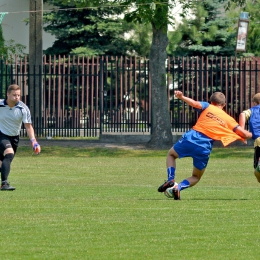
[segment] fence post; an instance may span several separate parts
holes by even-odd
[[[103,59],[104,58],[100,59],[100,63],[99,76],[99,90],[100,96],[99,94],[100,98],[99,100],[100,108],[100,135],[102,135],[102,131],[104,118],[103,106],[104,100],[103,81],[103,74],[104,72]]]

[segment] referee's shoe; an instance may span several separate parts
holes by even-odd
[[[0,189],[2,191],[11,191],[15,190],[15,187],[10,186],[10,185],[7,181],[3,181],[1,186]]]

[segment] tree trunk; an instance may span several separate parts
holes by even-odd
[[[168,44],[167,29],[163,28],[156,29],[153,25],[153,38],[150,53],[150,68],[152,87],[152,109],[151,132],[152,132],[150,142],[149,140],[149,145],[154,148],[169,148],[172,146],[173,140],[170,121],[170,115],[168,109],[168,101],[166,83],[166,71],[165,62],[167,57],[166,48]]]

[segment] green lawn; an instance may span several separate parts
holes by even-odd
[[[9,181],[18,190],[11,192],[1,192],[1,258],[13,260],[20,259],[28,260],[35,259],[57,260],[66,259],[115,260],[119,259],[136,260],[153,259],[160,260],[167,259],[190,260],[194,259],[229,260],[259,259],[260,225],[260,188],[253,174],[253,148],[242,147],[238,148],[214,149],[207,169],[201,181],[195,187],[182,191],[182,201],[174,201],[157,192],[157,188],[166,178],[165,162],[167,151],[126,150],[93,148],[85,149],[50,147],[44,147],[41,156],[32,156],[30,148],[21,147],[13,162]],[[187,158],[177,161],[176,181],[179,182],[190,175],[192,168],[192,160]]]

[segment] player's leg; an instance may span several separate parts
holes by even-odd
[[[178,186],[180,190],[182,190],[186,188],[191,187],[197,184],[200,180],[202,176],[205,171],[206,168],[205,168],[201,170],[200,170],[195,167],[193,169],[192,176],[188,178],[180,183],[179,184]]]
[[[175,172],[176,164],[176,160],[179,156],[178,155],[174,149],[175,148],[171,148],[168,152],[166,160],[167,176],[167,181],[160,186],[159,185],[158,192],[164,192],[167,188],[175,186],[174,185]]]
[[[260,156],[260,147],[256,146],[258,147],[255,147],[254,154],[254,174],[258,182],[260,183],[260,166],[259,162]]]
[[[11,165],[11,163],[14,157],[14,153],[12,148],[9,148],[5,150],[4,157],[2,162],[1,171],[1,176],[2,182],[7,181],[9,173],[10,173]]]
[[[11,144],[11,141],[7,138],[1,138],[0,141],[0,153],[3,155],[1,169],[1,182],[2,180],[1,186],[1,190],[14,190],[15,188],[9,185],[8,180],[7,182],[11,167],[11,163],[14,157],[14,150]]]
[[[259,171],[255,169],[254,173],[256,178],[259,183],[260,183],[260,172],[257,172]]]
[[[193,155],[190,156],[193,158],[193,171],[191,177],[189,177],[180,182],[175,190],[175,194],[174,198],[176,199],[180,199],[180,192],[183,190],[193,186],[197,184],[200,180],[202,176],[206,169],[211,151],[200,146],[193,145],[189,148],[193,151]]]
[[[180,200],[180,192],[183,190],[193,186],[197,184],[201,178],[204,172],[205,172],[205,168],[201,170],[200,170],[195,167],[193,169],[192,176],[187,178],[182,181],[177,185],[173,188],[172,192],[175,200]]]
[[[177,152],[176,152],[174,148],[175,147],[171,148],[168,152],[166,160],[166,165],[167,171],[168,181],[173,181],[174,183],[175,175],[176,163],[176,159],[180,157],[179,156]]]
[[[174,186],[175,182],[176,158],[192,157],[192,146],[194,146],[194,144],[188,141],[186,138],[182,137],[178,142],[174,144],[174,145],[169,151],[167,155],[166,161],[167,175],[167,181],[158,188],[159,193],[160,192],[164,192],[167,188],[172,187]]]

